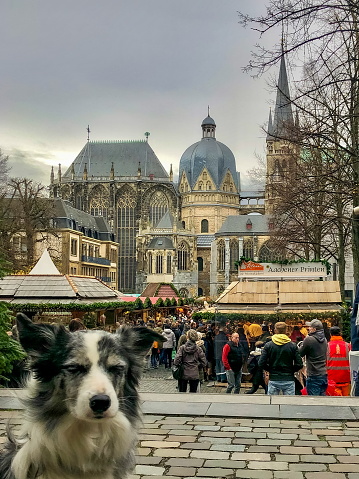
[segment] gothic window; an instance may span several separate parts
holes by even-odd
[[[208,181],[207,184],[206,188],[207,190],[211,190],[212,188],[211,182]]]
[[[207,172],[204,171],[202,176],[203,180],[206,180],[207,178]]]
[[[188,290],[186,288],[181,288],[179,291],[180,298],[181,297],[187,298],[189,294]]]
[[[90,213],[94,216],[101,216],[107,219],[108,215],[109,206],[109,202],[108,195],[105,188],[99,187],[100,188],[95,188],[91,194],[89,204],[90,202]]]
[[[201,233],[208,233],[209,228],[209,224],[207,219],[203,219],[201,222]]]
[[[203,183],[201,182],[199,182],[198,186],[198,190],[200,190],[200,192],[203,188]]]
[[[188,270],[189,250],[188,246],[185,242],[181,242],[178,247],[177,258],[178,265],[178,269],[179,271],[183,271]]]
[[[168,200],[166,195],[162,191],[157,191],[151,196],[150,201],[150,205],[149,218],[153,226],[156,226],[160,220],[168,210]]]
[[[172,272],[172,257],[169,253],[167,256],[167,274],[171,274]]]
[[[152,253],[148,253],[148,273],[151,274],[152,274],[153,270],[152,265]]]
[[[217,248],[217,266],[218,270],[223,271],[225,268],[225,244],[224,240],[220,240],[218,243]]]
[[[235,263],[239,260],[239,250],[238,241],[234,240],[231,240],[230,243],[230,270],[232,270],[232,271],[237,269],[237,267]]]
[[[162,274],[163,272],[163,258],[162,254],[158,254],[156,257],[156,274]]]
[[[203,259],[202,257],[198,257],[197,259],[198,263],[198,271],[203,271]]]
[[[182,221],[182,226],[184,230],[186,228],[186,224],[185,221]]]
[[[203,289],[199,287],[198,290],[198,296],[203,296]]]
[[[249,238],[245,240],[243,246],[243,256],[248,259],[253,259],[254,257],[254,244],[252,238]]]
[[[136,223],[135,212],[136,200],[133,192],[129,189],[124,189],[118,198],[117,205],[117,215],[119,251],[119,290],[125,292],[134,291],[135,287],[136,255]]]
[[[276,251],[267,244],[269,243],[264,243],[260,249],[259,252],[259,262],[269,262],[283,259],[281,255]]]

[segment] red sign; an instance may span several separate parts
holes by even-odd
[[[240,271],[264,271],[264,267],[262,264],[254,262],[255,261],[249,261],[247,262],[243,261],[240,266]]]

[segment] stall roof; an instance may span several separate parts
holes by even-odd
[[[248,312],[262,314],[266,314],[280,312],[301,312],[340,311],[341,298],[339,282],[335,281],[237,281],[230,284],[217,300],[216,304],[219,312],[239,312],[243,313]]]
[[[66,304],[76,302],[90,303],[94,301],[114,301],[119,300],[117,293],[104,283],[97,278],[91,277],[67,275],[63,275],[58,271],[46,248],[41,257],[28,275],[12,275],[6,276],[0,280],[0,300],[15,304],[35,304],[58,303]]]
[[[153,297],[155,296],[163,298],[161,299],[172,298],[178,298],[177,294],[171,285],[172,284],[154,283],[149,283],[146,287],[144,291],[142,292],[141,297]]]

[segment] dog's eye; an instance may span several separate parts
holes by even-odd
[[[79,364],[71,364],[67,366],[65,368],[68,372],[72,374],[85,373],[87,372],[87,370],[86,366]]]
[[[108,371],[113,374],[122,374],[125,368],[125,366],[123,365],[117,364],[119,365],[112,365],[107,367]]]

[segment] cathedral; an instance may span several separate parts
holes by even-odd
[[[141,293],[149,283],[172,283],[182,296],[194,297],[203,295],[215,298],[233,281],[238,278],[238,260],[242,256],[256,260],[270,260],[272,253],[268,245],[270,234],[270,222],[268,214],[271,204],[270,181],[267,181],[266,191],[242,191],[235,158],[229,147],[216,139],[216,121],[209,114],[202,122],[200,140],[188,147],[180,158],[178,181],[174,181],[172,168],[167,172],[146,139],[138,141],[88,141],[63,175],[60,166],[57,177],[52,173],[50,186],[51,196],[67,201],[76,208],[105,219],[114,233],[119,246],[118,259],[118,290],[124,293]],[[281,63],[274,116],[270,115],[267,140],[267,178],[278,179],[278,173],[285,163],[285,156],[282,142],[276,138],[282,121],[294,121],[289,103],[289,91],[284,58]]]

